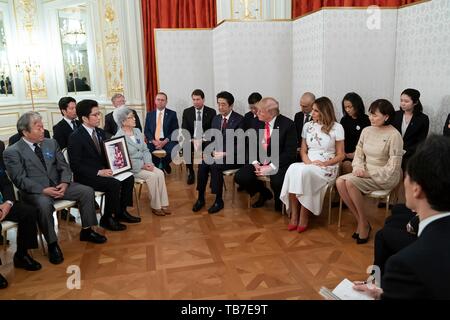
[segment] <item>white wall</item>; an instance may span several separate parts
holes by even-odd
[[[214,106],[213,51],[212,30],[191,30],[161,29],[156,31],[157,69],[159,81],[159,89],[168,95],[168,108],[172,109],[176,111],[180,124],[183,109],[192,105],[191,94],[194,89],[202,89],[205,93],[206,105]]]
[[[399,106],[400,95],[403,90],[410,87],[418,89],[421,93],[421,100],[424,106],[424,111],[430,118],[430,132],[441,134],[447,115],[450,111],[450,0],[435,0],[399,10],[397,53],[396,65],[394,99],[395,105]]]
[[[335,106],[337,116],[339,121],[342,115],[341,101],[346,93],[353,91],[359,94],[363,99],[367,110],[371,102],[379,98],[392,99],[394,87],[397,14],[397,10],[381,10],[380,22],[381,21],[380,29],[370,30],[367,25],[368,13],[364,10],[342,10],[324,10],[324,63],[323,67],[324,85],[324,94],[330,98]]]
[[[293,22],[293,66],[292,89],[292,98],[290,108],[285,111],[286,114],[293,117],[300,109],[299,103],[301,95],[306,92],[312,92],[318,97],[324,94],[324,43],[323,39],[324,27],[324,14],[321,10],[320,12],[306,16]]]

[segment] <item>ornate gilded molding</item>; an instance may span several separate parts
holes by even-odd
[[[102,19],[102,40],[103,46],[102,48],[106,79],[107,84],[108,96],[110,97],[116,93],[123,93],[124,89],[123,81],[124,77],[123,72],[123,63],[121,55],[121,44],[119,34],[119,23],[117,19],[117,15],[112,0],[99,0],[100,8],[100,12]],[[97,53],[101,53],[100,52],[97,48]]]
[[[47,98],[47,91],[45,75],[41,67],[42,58],[40,55],[40,41],[38,32],[39,26],[37,6],[35,0],[13,0],[14,11],[17,29],[18,39],[23,48],[20,53],[20,55],[17,59],[17,71],[22,72],[25,85],[27,98]],[[25,70],[30,70],[30,72],[23,72]]]

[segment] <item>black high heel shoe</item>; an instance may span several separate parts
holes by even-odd
[[[352,238],[355,239],[355,240],[359,238],[359,234],[355,232],[354,234],[353,232]]]
[[[363,244],[367,243],[370,237],[370,233],[372,229],[370,223],[369,224],[369,229],[368,234],[366,238],[360,238],[359,235],[357,236],[356,241],[357,244]]]

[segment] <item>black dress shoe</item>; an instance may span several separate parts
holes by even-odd
[[[112,217],[107,217],[103,216],[100,220],[100,226],[104,228],[105,229],[112,231],[122,231],[126,229],[127,228],[126,225],[122,224],[117,221]]]
[[[122,222],[131,223],[137,223],[141,222],[141,219],[142,218],[133,216],[130,214],[125,210],[125,211],[118,215],[118,220]]]
[[[0,274],[0,289],[3,289],[8,287],[8,283],[6,279],[7,278],[2,277],[4,276]]]
[[[205,201],[203,200],[197,200],[195,204],[194,205],[192,210],[195,212],[197,212],[201,210],[205,205]]]
[[[187,183],[189,185],[191,185],[195,183],[195,175],[194,173],[190,173],[188,174]]]
[[[41,269],[42,267],[40,263],[35,260],[28,254],[22,257],[19,257],[16,252],[13,259],[14,265],[15,267],[24,269],[28,271],[36,271]]]
[[[103,243],[107,241],[107,238],[91,229],[92,228],[87,228],[89,229],[82,229],[82,231],[80,233],[80,241],[86,241],[94,243],[99,244]]]
[[[224,208],[224,202],[222,201],[218,202],[214,202],[214,204],[208,209],[208,213],[211,214],[217,213],[218,212]]]
[[[265,202],[272,199],[273,197],[271,193],[269,191],[268,193],[262,192],[259,197],[259,198],[252,206],[252,208],[259,208],[264,206]]]
[[[54,245],[48,246],[48,253],[49,261],[53,264],[59,264],[63,262],[64,260],[63,254],[60,248],[57,243]]]
[[[359,234],[355,232],[354,234],[353,232],[352,238],[354,239],[358,239],[359,238]]]
[[[369,229],[368,234],[366,238],[360,238],[359,235],[359,233],[356,239],[356,243],[359,244],[364,244],[368,242],[370,236],[371,228],[372,230],[370,223],[369,225]]]

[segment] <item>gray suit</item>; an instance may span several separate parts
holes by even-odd
[[[57,241],[57,237],[54,229],[53,215],[54,209],[53,205],[56,200],[42,193],[43,189],[56,186],[62,183],[68,183],[69,185],[62,200],[70,200],[78,202],[82,223],[82,227],[86,228],[97,224],[97,220],[95,210],[95,201],[94,190],[90,187],[72,182],[72,173],[55,139],[46,139],[40,144],[46,165],[46,169],[35,153],[25,141],[22,139],[13,145],[7,148],[4,152],[4,160],[7,171],[12,181],[20,191],[20,195],[24,201],[32,204],[38,208],[40,212],[38,222],[41,230],[49,244]]]

